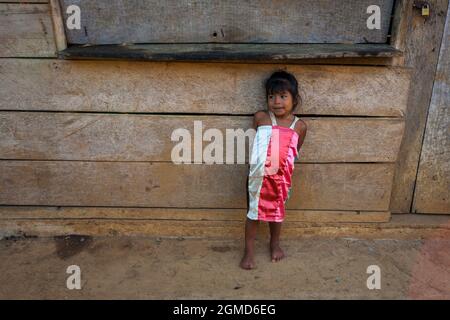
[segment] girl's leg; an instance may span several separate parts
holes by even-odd
[[[284,257],[284,253],[282,249],[280,247],[280,239],[281,227],[282,223],[280,222],[269,222],[270,234],[270,246],[271,256],[272,262],[276,262],[280,260]]]
[[[247,217],[245,227],[245,250],[244,255],[240,263],[240,266],[245,269],[253,269],[255,265],[254,262],[254,241],[256,237],[257,229],[259,221],[257,220],[252,220]]]

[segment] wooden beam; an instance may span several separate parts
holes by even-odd
[[[59,0],[49,0],[50,2],[51,13],[55,38],[56,46],[58,51],[61,51],[67,48],[67,45],[65,32],[62,12],[61,11]]]
[[[429,213],[450,214],[450,7],[447,11],[447,16],[445,28],[441,46],[437,69],[434,79],[433,91],[429,108],[425,134],[422,147],[418,172],[414,195],[413,208],[413,213]]]
[[[238,221],[225,221],[221,220],[211,221],[193,221],[169,219],[170,220],[132,219],[70,219],[63,218],[59,219],[0,219],[0,227],[4,235],[11,235],[20,237],[33,236],[46,237],[58,235],[66,235],[73,234],[99,236],[112,236],[123,235],[129,236],[174,237],[202,237],[243,239],[244,234],[243,230],[244,220]],[[450,237],[449,222],[441,219],[436,223],[419,223],[403,220],[398,215],[393,217],[389,223],[384,222],[374,223],[334,222],[324,223],[291,221],[283,226],[283,237],[307,238],[312,237],[351,237],[371,239],[414,239],[418,240],[439,238],[446,239]],[[270,233],[268,224],[262,223],[258,229],[258,239],[267,239]]]
[[[409,7],[411,20],[408,24],[405,61],[405,67],[412,71],[410,89],[405,91],[408,95],[405,131],[399,154],[394,181],[390,211],[394,213],[410,213],[412,209],[414,187],[417,177],[419,161],[428,109],[430,104],[434,79],[436,70],[449,0],[429,0],[431,9],[429,18],[424,18],[419,11]]]
[[[406,48],[407,35],[409,23],[411,22],[412,8],[413,4],[413,0],[396,0],[395,2],[394,15],[392,25],[392,29],[391,33],[390,44],[395,48],[402,52],[404,52]],[[392,57],[391,65],[396,66],[403,66],[405,57],[404,54],[396,57]]]
[[[198,208],[194,209],[184,208],[116,208],[94,207],[54,207],[2,206],[0,209],[0,220],[4,220],[8,219],[13,220],[33,219],[37,220],[60,219],[118,219],[141,220],[145,219],[154,220],[174,220],[197,221],[242,221],[245,217],[247,212],[246,209],[207,209]],[[362,211],[314,210],[287,210],[286,217],[287,222],[369,222],[388,222],[390,217],[389,212],[381,211]]]
[[[359,58],[375,57],[380,58],[400,56],[402,52],[386,44],[146,44],[144,45],[108,45],[86,46],[70,46],[60,54],[60,58],[69,59],[123,59],[165,61],[215,61],[222,62],[226,61],[241,62],[297,62],[303,59]]]

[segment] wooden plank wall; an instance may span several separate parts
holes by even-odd
[[[241,128],[245,130],[251,126],[251,114],[263,106],[262,80],[274,70],[273,65],[162,63],[140,62],[116,62],[17,60],[11,59],[2,61],[3,86],[1,110],[10,110],[2,114],[2,159],[35,160],[23,166],[5,160],[3,175],[10,176],[7,190],[1,196],[4,203],[17,204],[18,197],[27,204],[54,205],[102,205],[153,206],[194,207],[245,208],[245,165],[177,166],[171,163],[170,154],[174,144],[170,139],[172,130],[181,127],[193,131],[193,120],[202,120],[205,128],[232,129]],[[310,129],[308,139],[304,146],[296,178],[298,182],[290,205],[292,209],[374,210],[387,210],[392,169],[401,140],[404,124],[401,117],[404,113],[409,73],[405,69],[349,66],[291,66],[287,69],[297,75],[305,91],[305,105],[302,114]],[[67,185],[70,190],[73,184],[82,185],[82,192],[98,188],[95,178],[87,188],[89,179],[81,184],[81,166],[89,172],[87,177],[106,174],[113,175],[101,193],[124,184],[124,180],[112,172],[119,170],[132,171],[140,166],[146,177],[159,187],[149,195],[148,184],[139,186],[134,175],[129,175],[129,184],[135,184],[134,191],[127,186],[123,192],[102,200],[89,192],[90,200],[49,181],[48,188],[56,187],[49,193],[21,175],[30,176],[23,169],[30,166],[43,166],[39,171],[52,167],[57,177],[69,178],[65,170],[73,172],[73,181]],[[201,174],[199,189],[176,187],[184,184]],[[35,188],[34,192],[22,196],[16,193],[23,188]],[[157,179],[151,179],[151,168],[155,169],[155,174],[164,173]],[[66,168],[64,162],[41,162],[51,160],[71,161]],[[23,90],[19,96],[13,88],[19,87]],[[192,196],[188,197],[181,190],[190,191]],[[108,164],[93,161],[115,161]],[[131,195],[137,200],[124,200]],[[173,176],[170,182],[161,179]],[[325,179],[331,169],[334,174]]]
[[[163,43],[202,43],[206,42],[227,43],[386,43],[393,4],[393,0],[340,0],[337,6],[335,0],[312,1],[308,0],[282,1],[260,0],[245,1],[237,0],[199,0],[195,1],[171,0],[135,0],[131,1],[119,0],[60,0],[64,9],[72,4],[78,5],[82,16],[80,29],[67,30],[68,43],[80,44]],[[368,29],[366,25],[367,9],[371,5],[378,5],[380,9],[380,29]],[[63,14],[67,17],[67,13],[63,9]]]
[[[292,194],[288,204],[290,221],[387,221],[395,164],[402,139],[411,71],[407,68],[378,66],[241,64],[227,63],[177,63],[122,61],[67,61],[54,59],[54,48],[30,46],[19,54],[20,36],[8,50],[1,49],[0,72],[0,186],[0,226],[28,227],[32,231],[60,232],[76,219],[101,220],[107,230],[107,219],[149,219],[172,221],[185,220],[222,230],[230,222],[243,221],[246,211],[246,178],[248,164],[176,165],[170,161],[170,152],[175,143],[170,140],[172,129],[183,127],[193,132],[193,120],[202,120],[204,129],[250,128],[253,113],[264,107],[263,80],[278,68],[284,68],[297,75],[305,103],[298,112],[308,125],[308,135],[295,170]],[[16,10],[28,12],[38,4],[19,4]],[[48,4],[42,3],[39,12],[45,9],[50,18]],[[48,52],[47,58],[41,58],[43,48]],[[64,219],[63,229],[56,227]]]
[[[413,212],[420,213],[437,213],[450,214],[450,9],[448,9],[446,23],[443,36],[442,41],[437,69],[434,79],[433,91],[426,126],[415,190],[413,208]]]

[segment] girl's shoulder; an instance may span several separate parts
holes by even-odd
[[[262,125],[270,125],[272,124],[269,113],[265,110],[258,110],[254,115],[254,122],[255,128]]]
[[[298,133],[300,137],[306,135],[307,127],[305,121],[304,121],[298,117],[296,118],[299,118],[294,127],[294,130]]]
[[[258,119],[268,118],[270,119],[269,113],[265,110],[260,110],[254,113],[254,117]]]

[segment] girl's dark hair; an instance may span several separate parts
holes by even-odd
[[[302,104],[302,99],[299,93],[298,87],[298,83],[294,75],[285,71],[282,70],[274,72],[266,81],[265,83],[266,95],[266,99],[270,94],[280,93],[284,91],[289,91],[293,98],[293,110],[295,110],[298,104]]]

